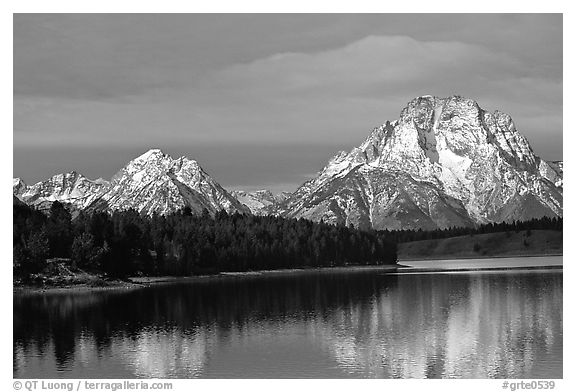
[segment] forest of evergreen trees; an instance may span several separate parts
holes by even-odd
[[[206,213],[201,216],[194,216],[189,209],[167,216],[143,216],[133,210],[112,213],[99,212],[88,214],[81,212],[74,220],[61,203],[55,201],[46,215],[22,203],[14,203],[13,238],[14,270],[15,276],[25,277],[42,270],[49,258],[69,258],[71,266],[88,271],[100,271],[117,278],[139,274],[150,275],[189,275],[236,271],[373,264],[393,264],[396,260],[396,246],[382,233],[295,219],[286,219],[277,217],[219,213],[212,217]]]
[[[379,232],[392,241],[397,243],[433,239],[447,238],[468,235],[501,232],[517,232],[527,230],[554,230],[563,231],[563,218],[559,217],[549,218],[551,217],[543,217],[526,221],[517,221],[485,224],[474,227],[454,227],[429,231],[417,230],[409,230],[391,231],[385,230]]]
[[[149,275],[175,275],[184,276],[222,272],[374,264],[392,264],[396,262],[396,243],[496,232],[544,229],[549,230],[562,230],[562,218],[543,218],[520,222],[486,224],[473,228],[453,228],[431,231],[413,230],[391,231],[365,231],[347,227],[312,222],[304,219],[287,219],[278,217],[235,214],[230,215],[222,211],[211,217],[208,213],[198,216],[192,215],[189,208],[167,216],[143,216],[133,210],[112,213],[98,212],[89,214],[82,212],[74,219],[66,208],[59,202],[53,202],[48,215],[22,203],[15,202],[13,216],[13,264],[15,276],[26,277],[43,270],[49,258],[67,258],[72,267],[87,271],[104,272],[114,278],[140,274]]]

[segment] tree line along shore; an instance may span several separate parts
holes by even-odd
[[[189,276],[248,271],[335,267],[355,265],[394,265],[398,259],[398,244],[416,241],[447,238],[459,236],[502,232],[515,233],[522,231],[562,231],[562,218],[542,218],[529,221],[492,224],[471,228],[453,228],[431,231],[413,230],[391,231],[360,230],[352,227],[270,216],[259,216],[225,213],[193,215],[189,208],[164,216],[144,216],[133,210],[89,213],[82,212],[73,219],[69,211],[60,202],[53,202],[47,215],[23,203],[15,203],[13,209],[13,271],[16,284],[28,284],[89,283],[95,285],[106,285],[106,279],[121,279],[131,276]]]

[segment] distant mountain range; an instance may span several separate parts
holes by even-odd
[[[73,209],[95,211],[107,211],[133,209],[148,215],[156,213],[162,215],[180,210],[187,206],[191,208],[192,213],[200,214],[205,210],[212,214],[220,210],[230,212],[250,213],[250,209],[239,201],[209,176],[196,161],[183,157],[175,159],[157,149],[152,149],[131,161],[108,181],[101,180],[93,181],[75,172],[57,175],[47,180],[28,187],[18,178],[13,180],[13,190],[15,195],[28,204],[42,206],[57,200],[69,204]]]
[[[526,138],[518,132],[510,116],[498,111],[491,113],[481,109],[475,101],[458,96],[443,98],[424,96],[412,100],[401,112],[400,119],[378,126],[358,148],[336,154],[318,174],[291,194],[286,192],[277,195],[265,190],[251,192],[226,190],[211,178],[196,161],[183,157],[174,159],[155,148],[132,160],[108,182],[102,179],[91,180],[74,171],[28,186],[19,178],[13,179],[13,193],[19,200],[45,210],[55,200],[61,201],[74,210],[120,210],[132,208],[146,214],[167,214],[188,206],[196,215],[206,210],[212,215],[219,210],[260,215],[270,214],[365,228],[386,229],[414,228],[431,229],[552,216],[563,216],[563,165],[561,161],[548,162],[535,155]]]

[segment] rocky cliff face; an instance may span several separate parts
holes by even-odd
[[[152,149],[130,162],[112,178],[107,189],[90,205],[90,209],[105,210],[119,210],[134,209],[149,215],[155,213],[163,215],[179,210],[187,206],[191,208],[192,212],[199,214],[206,210],[212,214],[222,209],[230,213],[234,212],[249,213],[249,209],[238,201],[208,175],[196,161],[183,157],[175,159],[157,149]]]
[[[549,163],[536,156],[525,137],[518,132],[510,116],[501,112],[490,113],[481,109],[475,101],[457,96],[446,98],[424,96],[412,100],[401,112],[399,119],[376,128],[360,146],[349,152],[339,152],[316,177],[302,185],[290,198],[276,206],[273,212],[284,216],[381,229],[418,228],[429,229],[453,226],[470,226],[475,224],[562,215],[562,165]]]
[[[283,192],[279,194],[275,195],[269,190],[259,190],[250,192],[239,190],[233,190],[231,193],[236,199],[249,208],[253,215],[266,215],[270,213],[278,203],[282,202],[287,199],[290,195],[288,192]]]
[[[13,178],[13,195],[19,197],[25,192],[27,187],[28,187],[24,181],[22,179],[18,178]]]
[[[563,186],[563,161],[541,161],[539,168],[541,172],[542,176],[550,179],[554,182],[557,187],[562,188]]]

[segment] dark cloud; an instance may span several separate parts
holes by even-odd
[[[372,35],[406,36],[421,41],[457,41],[489,47],[531,64],[535,73],[561,78],[562,50],[562,14],[523,15],[411,14],[298,15],[202,14],[43,14],[16,14],[14,18],[14,86],[16,94],[61,95],[69,98],[132,95],[152,89],[181,84],[199,78],[215,69],[287,52],[313,53],[344,46]]]

